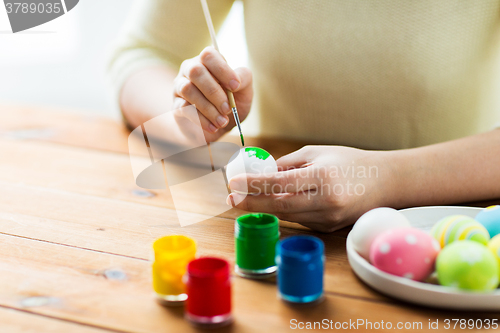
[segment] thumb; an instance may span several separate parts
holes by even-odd
[[[244,67],[241,67],[234,70],[240,78],[241,82],[240,86],[234,92],[235,101],[238,108],[240,119],[242,121],[246,118],[251,108],[253,98],[252,75],[250,69]]]
[[[296,151],[284,156],[280,158],[276,161],[278,168],[279,171],[284,171],[293,169],[300,168],[307,166],[308,162],[306,155],[303,149],[300,149]]]
[[[252,73],[250,69],[245,67],[239,67],[234,70],[239,77],[240,79],[240,85],[237,89],[233,90],[234,93],[238,92],[252,88]]]

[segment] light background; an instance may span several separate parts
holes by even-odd
[[[126,19],[133,2],[142,0],[80,0],[79,4],[68,13],[52,21],[24,32],[12,34],[3,1],[0,1],[0,103],[8,103],[30,105],[54,106],[69,112],[80,111],[99,114],[120,119],[119,113],[111,101],[109,83],[106,74],[106,67],[114,41]],[[247,57],[243,21],[243,4],[237,0],[234,5],[218,36],[218,40],[221,52],[232,67],[247,66]],[[249,132],[254,132],[255,119],[250,119],[243,124]]]

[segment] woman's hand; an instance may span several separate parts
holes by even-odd
[[[208,142],[215,141],[236,125],[234,121],[225,88],[233,92],[241,122],[245,119],[249,113],[253,97],[252,78],[251,71],[247,68],[231,69],[221,54],[212,47],[207,47],[196,57],[183,62],[179,72],[174,81],[174,94],[173,109],[177,110],[185,106],[192,104],[196,106],[202,127],[205,132],[205,137]],[[196,119],[190,121],[196,122]]]
[[[239,175],[232,178],[229,183],[231,190],[243,192],[247,190],[252,194],[231,193],[226,202],[240,202],[235,207],[248,211],[272,213],[284,220],[296,222],[321,232],[330,232],[351,224],[366,211],[386,204],[392,180],[391,162],[388,158],[392,152],[368,151],[338,146],[307,146],[277,160],[279,172],[272,174],[255,175],[251,174]]]

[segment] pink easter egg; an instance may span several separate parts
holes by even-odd
[[[424,281],[433,271],[436,258],[441,248],[435,239],[424,231],[413,228],[405,228],[388,230],[377,236],[373,242],[370,249],[370,262],[377,268],[387,273],[407,278],[418,281]]]

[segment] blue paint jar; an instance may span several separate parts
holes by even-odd
[[[293,303],[309,303],[319,301],[323,296],[323,286],[324,264],[325,259],[324,254],[324,243],[318,238],[310,236],[294,236],[285,239],[278,243],[276,249],[276,262],[278,266],[278,293],[279,297],[286,301]]]

